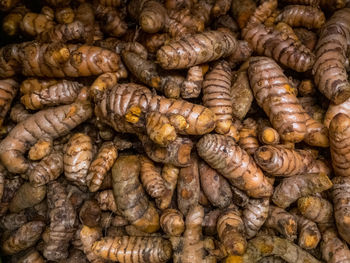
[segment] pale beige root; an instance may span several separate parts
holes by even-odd
[[[208,255],[208,252],[214,249],[214,243],[212,239],[204,239],[202,233],[202,226],[204,215],[204,208],[198,205],[191,208],[188,213],[186,217],[185,224],[185,231],[182,237],[171,237],[170,239],[173,249],[173,263],[215,263],[216,259],[214,256]]]
[[[113,190],[107,189],[109,190],[98,191],[95,197],[102,211],[110,211],[114,213],[119,214],[118,208],[113,194]]]
[[[1,127],[9,109],[10,109],[13,98],[16,96],[19,85],[14,79],[4,79],[0,80],[0,127]]]
[[[78,82],[74,81],[64,80],[57,80],[52,79],[46,80],[42,80],[33,78],[29,78],[22,82],[20,89],[22,96],[21,101],[26,108],[32,110],[36,110],[51,106],[57,106],[63,104],[71,104],[76,100],[83,85]]]
[[[179,131],[180,134],[201,135],[210,132],[215,128],[215,117],[213,112],[207,108],[201,105],[193,104],[183,100],[168,99],[154,94],[146,87],[133,83],[121,84],[116,85],[111,89],[105,91],[101,100],[97,104],[95,110],[95,114],[103,122],[111,126],[118,132],[141,133],[145,131],[145,120],[144,115],[149,112],[158,112],[170,116],[174,114],[182,116],[188,124],[183,130]],[[116,100],[121,102],[117,104],[113,103]],[[118,106],[123,105],[123,107]]]
[[[149,233],[156,232],[159,228],[159,216],[157,211],[146,195],[139,180],[140,164],[138,156],[128,155],[130,156],[123,156],[119,157],[112,168],[113,188],[113,193],[120,212],[131,224],[140,230]]]
[[[11,109],[10,114],[10,118],[13,122],[18,123],[23,121],[31,116],[32,114],[28,112],[25,108],[21,103],[16,103]]]
[[[198,165],[199,159],[197,155],[193,154],[192,153],[189,167],[181,168],[179,173],[177,187],[177,201],[178,207],[182,214],[186,216],[190,209],[194,206],[198,205],[200,193],[199,169]]]
[[[239,146],[249,154],[254,156],[254,152],[259,148],[258,133],[258,125],[256,121],[252,118],[248,118],[243,121],[243,126],[240,130],[239,135]]]
[[[323,258],[326,262],[333,263],[350,262],[350,251],[347,246],[345,242],[338,237],[336,229],[331,228],[326,230],[326,231],[322,233],[321,249]]]
[[[170,206],[174,193],[175,189],[177,185],[177,182],[180,169],[177,167],[171,164],[164,164],[161,175],[165,183],[166,189],[166,191],[162,198],[156,200],[157,207],[162,210],[167,208]]]
[[[99,190],[105,177],[112,167],[114,163],[118,156],[118,152],[117,148],[113,142],[109,141],[104,143],[100,148],[96,156],[89,166],[88,173],[86,178],[87,182],[90,192],[95,192]]]
[[[103,238],[95,242],[92,246],[92,250],[95,255],[99,256],[104,259],[122,263],[165,263],[170,259],[172,254],[172,250],[170,242],[160,237],[141,237],[121,236],[119,237],[113,237],[115,238],[107,237]]]
[[[217,230],[218,236],[227,253],[230,255],[243,255],[246,249],[247,243],[245,236],[245,226],[241,217],[241,214],[237,207],[233,206],[226,209],[220,215],[217,220]]]
[[[238,257],[231,257],[228,262],[233,263],[256,263],[260,260],[265,257],[274,255],[279,257],[289,263],[299,262],[318,263],[322,262],[313,257],[313,256],[290,241],[286,239],[280,238],[276,236],[259,236],[249,241],[248,244],[246,253],[242,256]]]
[[[39,140],[43,138],[55,139],[69,133],[69,131],[90,117],[92,113],[90,102],[76,102],[72,104],[51,108],[37,112],[25,120],[21,122],[13,129],[10,132],[5,139],[0,142],[0,158],[2,162],[8,170],[14,173],[25,173],[29,167],[29,162],[25,159],[24,155],[27,150]],[[36,122],[39,127],[39,131],[36,127]]]
[[[9,210],[14,213],[20,212],[22,210],[33,206],[39,203],[45,198],[46,194],[46,187],[45,185],[37,187],[31,185],[31,184],[27,182],[21,185],[21,186],[16,192],[11,201],[9,205]]]
[[[242,190],[247,192],[248,195],[256,198],[260,198],[270,196],[272,193],[272,186],[262,172],[257,166],[253,160],[252,157],[238,146],[235,143],[231,138],[223,135],[207,134],[200,139],[197,144],[197,152],[209,165],[229,180],[231,184]]]
[[[42,159],[50,154],[53,148],[53,141],[49,139],[40,139],[38,142],[31,147],[28,153],[28,157],[30,160],[37,161]]]
[[[167,44],[161,47],[157,52],[157,60],[162,68],[167,69],[179,69],[186,68],[197,65],[216,60],[229,55],[237,48],[237,41],[231,33],[216,31],[209,31],[197,34],[185,36],[185,39],[176,40],[172,40]],[[197,42],[203,43],[200,46]]]
[[[247,239],[250,239],[254,237],[260,229],[265,222],[268,216],[269,210],[269,201],[267,198],[259,199],[250,198],[247,204],[246,204],[242,213],[242,219],[244,223],[245,227],[245,231]]]
[[[317,196],[306,196],[298,199],[298,209],[303,216],[319,224],[331,224],[333,221],[333,205],[327,200],[321,197]]]
[[[350,134],[349,123],[350,125],[350,119],[348,115],[340,113],[333,118],[330,124],[329,128],[330,148],[332,160],[332,164],[335,175],[340,176],[350,176],[350,168],[349,164],[350,158],[350,149],[348,145],[348,142]]]
[[[30,172],[28,176],[30,183],[35,186],[41,186],[46,184],[50,182],[51,181],[56,180],[63,172],[63,154],[60,152],[54,151],[42,159]]]
[[[171,142],[175,141],[177,136],[175,128],[170,122],[169,118],[166,116],[157,112],[151,112],[146,115],[146,130],[148,135],[153,142],[163,147],[164,147],[168,146]]]
[[[203,81],[204,77],[205,74],[208,69],[208,65],[203,64],[205,65],[201,65],[190,67],[187,73],[187,76],[181,87],[181,97],[186,99],[193,98],[197,98],[200,94],[202,90]]]
[[[283,140],[294,142],[299,142],[304,139],[306,132],[305,109],[298,103],[298,99],[294,95],[288,79],[284,74],[282,68],[272,59],[265,57],[251,57],[249,61],[248,75],[253,92],[258,104],[265,112],[269,117],[271,124],[278,132]]]
[[[295,240],[297,237],[297,221],[295,216],[285,210],[275,206],[271,205],[269,209],[269,214],[265,222],[265,226],[273,229],[277,231],[281,234],[286,238],[291,241]]]
[[[70,240],[73,238],[75,222],[76,218],[76,213],[68,197],[65,189],[61,183],[55,181],[48,183],[48,193],[47,195],[49,212],[50,218],[50,222],[48,230],[48,237],[45,241],[43,253],[44,257],[49,260],[57,261],[68,257],[68,249]]]
[[[333,181],[333,186],[331,194],[334,207],[334,216],[339,235],[349,244],[350,242],[350,223],[348,219],[350,215],[349,215],[350,181],[350,177],[335,177],[331,180]]]
[[[315,52],[316,56],[316,60],[313,66],[313,70],[314,80],[316,85],[320,91],[322,93],[335,104],[340,104],[346,101],[350,96],[350,86],[345,65],[347,59],[346,55],[348,48],[349,36],[350,28],[349,24],[350,20],[349,21],[350,8],[343,8],[342,10],[336,11],[323,27],[320,32],[318,41]]]
[[[184,167],[189,166],[190,162],[190,154],[193,146],[193,142],[187,137],[182,137],[178,136],[177,139],[166,147],[162,147],[156,144],[147,137],[149,136],[142,135],[138,136],[141,141],[145,151],[149,158],[156,162],[160,162],[165,164],[169,164],[173,165],[177,167]]]
[[[224,208],[228,206],[232,201],[232,192],[230,186],[228,182],[225,178],[203,161],[200,161],[199,166],[199,173],[200,177],[201,189],[209,200],[212,205],[220,208]]]
[[[331,181],[326,174],[322,173],[316,174],[307,174],[297,175],[283,179],[280,183],[275,189],[272,199],[273,202],[280,207],[285,208],[290,206],[294,202],[301,197],[321,192],[330,189],[333,185]]]
[[[238,71],[233,75],[233,79],[230,93],[232,106],[232,112],[233,116],[241,120],[243,120],[250,108],[253,100],[254,99],[252,91],[250,87],[248,76],[246,71]]]
[[[230,93],[232,73],[231,74],[231,69],[226,61],[221,60],[214,64],[213,68],[206,75],[203,84],[203,105],[204,105],[213,111],[216,117],[216,129],[215,129],[217,133],[224,134],[228,132],[232,124],[232,120],[233,106],[231,102],[231,97]]]
[[[65,176],[68,180],[81,187],[86,186],[87,182],[87,178],[88,170],[92,160],[93,156],[93,148],[92,141],[91,137],[85,134],[81,133],[75,133],[69,140],[66,146],[66,150],[65,150],[63,159],[64,165],[64,172]]]
[[[277,176],[281,176],[285,177],[308,173],[308,170],[312,167],[314,163],[314,159],[312,154],[308,151],[299,149],[289,149],[281,145],[268,145],[259,147],[255,152],[254,157],[256,162],[261,168],[264,171],[272,175]]]
[[[153,198],[159,199],[163,197],[165,195],[166,191],[166,187],[165,182],[161,175],[159,167],[158,167],[154,164],[152,160],[151,160],[145,156],[140,156],[140,179],[143,186],[146,192]]]
[[[80,237],[82,244],[83,250],[89,262],[96,263],[102,263],[106,261],[104,260],[94,253],[92,249],[92,245],[98,240],[102,238],[102,229],[99,227],[89,227],[85,225],[84,224],[82,228],[80,231]]]
[[[160,219],[160,225],[163,231],[169,236],[181,236],[185,229],[185,224],[183,218],[183,216],[178,210],[174,209],[167,209],[162,212]]]
[[[44,229],[45,223],[41,221],[31,221],[23,225],[17,230],[10,235],[11,236],[2,242],[1,248],[5,255],[12,255],[31,247],[39,240]]]
[[[259,119],[258,122],[258,138],[261,143],[267,145],[276,145],[280,143],[280,136],[278,132],[273,128],[271,126],[270,122],[266,119]]]

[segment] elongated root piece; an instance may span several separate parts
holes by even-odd
[[[285,239],[274,236],[259,236],[249,241],[248,244],[246,253],[243,256],[230,258],[230,263],[256,263],[263,258],[269,256],[273,255],[278,256],[284,260],[289,263],[300,262],[317,263],[321,263],[321,262],[292,242]]]
[[[248,154],[253,155],[255,151],[259,148],[258,136],[257,131],[258,126],[256,121],[252,118],[248,118],[244,120],[243,125],[243,126],[240,131],[239,136],[240,134],[239,142],[239,146],[247,152]]]
[[[270,121],[273,126],[279,133],[284,140],[294,142],[299,142],[304,139],[306,132],[306,128],[305,111],[298,101],[296,97],[293,93],[287,77],[284,75],[282,70],[274,60],[264,57],[253,57],[250,59],[248,73],[251,86],[258,104],[265,112],[269,117]]]
[[[138,229],[144,232],[151,233],[156,232],[159,228],[159,216],[156,209],[150,202],[142,187],[138,177],[140,172],[140,164],[138,156],[122,156],[117,159],[112,169],[113,185],[113,191],[116,203],[118,204],[118,209],[125,218],[134,226]]]
[[[348,47],[347,43],[349,42],[350,22],[349,18],[350,10],[348,7],[335,12],[331,18],[329,19],[321,30],[315,52],[316,58],[313,68],[314,81],[320,91],[335,104],[340,104],[347,100],[350,96],[350,86],[348,80],[347,72],[344,66],[345,64]]]
[[[260,166],[262,170],[272,175],[277,176],[281,176],[286,177],[300,174],[304,174],[308,172],[309,168],[313,165],[314,159],[312,155],[309,151],[296,149],[289,149],[279,145],[274,146],[270,145],[268,146],[262,146],[255,151],[254,158],[256,163]]]
[[[93,253],[107,260],[117,261],[123,263],[165,263],[170,259],[172,254],[172,250],[171,245],[169,241],[159,237],[141,237],[121,236],[116,238],[106,237],[101,239],[92,244],[92,249]]]
[[[283,179],[279,185],[275,189],[272,199],[273,202],[280,207],[285,208],[301,197],[321,192],[330,189],[333,185],[327,175],[323,173],[317,174],[311,174],[297,175]]]
[[[350,134],[349,124],[350,122],[350,118],[346,115],[342,113],[338,113],[332,120],[330,124],[329,131],[330,143],[330,147],[332,159],[332,163],[335,174],[339,176],[350,176],[350,164],[349,166],[350,158],[350,149],[348,145],[348,142]]]
[[[272,192],[272,186],[262,172],[257,166],[251,157],[243,150],[239,146],[235,145],[234,141],[228,137],[223,135],[217,135],[209,134],[202,137],[197,144],[197,150],[199,155],[213,168],[219,172],[230,181],[231,184],[247,192],[250,196],[258,198],[270,196]]]
[[[203,105],[204,105],[213,111],[216,117],[216,132],[223,134],[227,133],[232,123],[232,113],[233,113],[230,93],[231,85],[231,79],[232,77],[231,70],[227,62],[222,60],[215,64],[211,71],[206,75],[203,84]]]
[[[168,44],[160,48],[157,52],[157,60],[163,69],[179,69],[186,68],[212,61],[230,55],[237,47],[237,41],[233,35],[227,32],[213,31],[208,31],[200,34],[185,36],[184,39],[170,41]],[[198,42],[201,43],[199,46]]]
[[[253,238],[257,233],[265,222],[268,216],[269,208],[269,200],[266,198],[258,199],[250,198],[247,204],[246,204],[242,213],[242,219],[244,223],[246,235],[248,239]]]

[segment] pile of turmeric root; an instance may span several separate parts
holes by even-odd
[[[2,262],[19,263],[57,262],[62,263],[163,263],[270,263],[350,263],[350,125],[350,86],[348,74],[350,54],[350,2],[345,0],[89,0],[50,0],[40,1],[0,0],[1,30],[0,63],[0,245]]]

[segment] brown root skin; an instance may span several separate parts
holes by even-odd
[[[121,262],[121,263],[134,262],[134,258],[142,259],[137,262],[144,263],[164,263],[168,261],[171,257],[172,251],[171,245],[169,241],[159,237],[141,237],[121,236],[119,237],[113,237],[115,238],[107,237],[103,238],[93,243],[92,248],[93,253],[99,256],[104,259],[109,260]]]
[[[13,98],[16,96],[19,85],[14,79],[2,79],[4,80],[0,80],[0,127],[1,127],[6,116],[8,111],[9,111]]]
[[[182,168],[180,170],[177,186],[177,201],[178,207],[182,214],[186,216],[190,209],[192,207],[198,204],[200,193],[200,185],[199,176],[198,163],[199,161],[196,155],[192,154],[190,164],[188,167]]]
[[[166,191],[166,187],[164,179],[161,176],[160,170],[158,168],[150,159],[145,156],[140,156],[140,163],[141,167],[140,174],[140,179],[145,190],[152,198],[157,198],[155,199],[161,198],[165,195]]]
[[[229,208],[222,213],[219,217],[217,221],[217,230],[219,238],[226,250],[229,255],[243,255],[245,252],[247,244],[245,237],[245,228],[239,210],[236,208]]]
[[[169,236],[181,236],[185,229],[185,225],[182,214],[177,210],[173,209],[167,209],[162,212],[162,214],[160,218],[160,225],[163,231]]]
[[[29,173],[28,178],[31,184],[37,187],[40,186],[44,185],[58,178],[63,172],[63,154],[60,152],[54,151],[48,155],[41,160]]]
[[[242,190],[246,191],[248,195],[256,198],[260,198],[270,196],[272,193],[272,186],[262,172],[257,166],[249,154],[236,145],[233,140],[226,136],[222,135],[206,134],[197,142],[197,151],[201,158],[202,158],[213,168],[229,180],[231,184]]]
[[[267,146],[262,146],[257,149],[254,154],[254,158],[257,164],[266,172],[272,175],[277,176],[289,177],[290,176],[308,173],[308,171],[313,165],[315,160],[314,160],[313,156],[309,151],[296,149],[289,149],[281,145],[271,146],[273,145],[265,145]]]
[[[167,163],[163,166],[161,175],[164,180],[166,186],[166,190],[165,195],[160,198],[156,200],[157,207],[162,210],[163,210],[169,207],[171,203],[173,197],[174,191],[177,185],[178,176],[179,172],[180,169],[171,164]]]
[[[208,69],[208,65],[197,65],[199,66],[194,66],[188,69],[186,80],[182,83],[181,90],[181,97],[185,99],[193,98],[197,98],[200,94],[202,90],[203,81],[204,77],[205,74]]]
[[[338,176],[350,176],[350,167],[348,163],[350,159],[349,154],[350,148],[346,145],[348,145],[348,140],[350,133],[349,125],[350,123],[350,119],[347,115],[343,113],[338,113],[332,120],[330,124],[329,131],[330,143],[330,147],[332,159],[332,164],[334,172]]]
[[[292,242],[286,239],[281,238],[276,236],[259,236],[249,241],[248,244],[246,253],[242,256],[238,257],[231,257],[229,263],[256,263],[260,260],[265,257],[274,255],[278,256],[287,262],[300,262],[319,263],[321,262]]]
[[[339,235],[348,243],[350,243],[349,232],[350,234],[350,224],[348,220],[349,216],[349,206],[348,204],[350,188],[350,178],[346,177],[339,176],[332,179],[333,183],[332,193],[331,193],[334,206],[334,216]]]
[[[243,0],[245,1],[237,0],[233,0],[231,4],[231,12],[238,24],[241,29],[245,27],[247,23],[249,18],[254,12],[256,8],[256,4],[255,1],[251,0]]]
[[[185,221],[185,231],[182,237],[171,237],[170,240],[172,244],[173,250],[173,259],[174,263],[188,262],[199,263],[206,263],[215,262],[216,260],[215,256],[208,255],[210,250],[214,250],[214,245],[213,240],[209,239],[204,239],[202,233],[202,226],[204,215],[204,208],[199,205],[192,207],[189,211]]]
[[[350,96],[350,86],[347,78],[348,78],[345,67],[345,62],[347,59],[345,55],[347,47],[349,27],[343,25],[348,23],[349,20],[350,8],[345,8],[335,12],[331,18],[327,20],[319,35],[319,40],[317,44],[315,53],[316,55],[316,60],[313,66],[313,70],[314,80],[316,85],[321,92],[322,93],[335,104],[340,104],[346,101]]]
[[[337,236],[337,230],[332,228],[331,228],[323,232],[322,235],[321,248],[323,259],[327,261],[328,262],[340,262],[350,260],[350,251],[347,246],[346,243]]]
[[[98,240],[102,238],[102,229],[99,227],[91,227],[84,225],[80,231],[79,236],[80,234],[80,239],[82,243],[83,250],[87,258],[90,262],[104,262],[101,258],[94,254],[92,250],[92,245]]]
[[[34,160],[35,161],[40,160],[50,154],[53,148],[53,144],[52,140],[42,139],[41,138],[35,145],[31,147],[28,153],[28,156],[30,160]]]
[[[237,47],[237,41],[233,35],[227,32],[213,31],[207,31],[207,32],[186,36],[182,39],[178,40],[172,40],[157,51],[157,60],[161,67],[165,69],[182,69],[212,61],[230,55]],[[184,43],[188,41],[190,43],[198,41],[205,43],[206,48],[206,52],[203,52],[203,46],[194,46]]]
[[[2,24],[2,28],[5,33],[10,36],[15,36],[13,35],[19,34],[18,33],[20,29],[20,24],[23,19],[24,15],[30,11],[23,5],[19,5],[11,10],[3,19]]]
[[[274,60],[266,57],[252,57],[249,61],[248,76],[256,100],[259,106],[262,107],[265,112],[269,117],[271,123],[281,136],[283,140],[294,142],[299,142],[304,139],[306,132],[305,111],[292,91],[288,78],[284,75],[283,71]],[[262,90],[266,90],[266,92],[261,92]]]
[[[317,223],[322,224],[329,224],[333,222],[333,205],[327,200],[320,197],[314,196],[305,196],[307,197],[302,197],[298,199],[298,209],[303,216]]]
[[[249,239],[254,237],[260,229],[261,227],[265,222],[268,216],[269,208],[269,201],[267,198],[259,199],[250,198],[247,204],[246,204],[242,213],[242,219],[245,226],[245,230],[246,236]]]
[[[284,178],[281,182],[275,189],[272,199],[273,202],[280,207],[285,208],[290,206],[294,202],[301,197],[321,192],[330,189],[333,185],[331,181],[326,174],[322,173],[317,174],[306,174],[291,176],[293,177]]]
[[[170,120],[164,115],[157,112],[151,112],[146,115],[146,129],[147,133],[152,141],[161,146],[164,147],[168,146],[171,143],[176,140],[177,135],[175,129],[175,127],[171,125]]]
[[[1,248],[5,255],[12,255],[31,247],[40,239],[43,229],[44,231],[45,223],[41,221],[33,221],[24,224],[20,228],[10,235],[10,237],[5,240],[2,244]]]
[[[302,248],[307,250],[316,248],[321,239],[321,234],[318,228],[316,223],[306,218],[299,214],[297,209],[294,209],[290,211],[292,213],[296,219],[298,226],[298,245]]]
[[[79,214],[79,219],[82,224],[91,227],[97,227],[100,225],[101,213],[102,213],[97,201],[93,200],[86,200],[80,209]]]
[[[232,107],[230,94],[231,82],[232,75],[231,70],[227,62],[222,60],[214,64],[213,68],[207,73],[203,82],[203,104],[215,113],[216,119],[216,132],[221,134],[225,134],[229,130],[232,123],[232,115],[233,111]]]
[[[85,134],[81,133],[75,133],[69,140],[66,146],[66,149],[64,153],[64,170],[65,176],[68,180],[81,187],[86,186],[87,182],[87,176],[89,167],[92,161],[93,155],[93,148],[92,141],[91,137]]]
[[[243,121],[243,126],[240,130],[239,135],[239,146],[247,152],[248,154],[253,155],[255,151],[259,148],[258,135],[258,127],[257,123],[254,119],[250,118],[248,118]]]
[[[140,171],[140,164],[138,156],[122,156],[117,159],[112,169],[113,183],[113,191],[116,202],[118,205],[118,209],[125,218],[134,226],[140,230],[149,233],[156,232],[159,228],[159,216],[157,211],[148,199],[147,195],[146,195],[138,178]],[[131,191],[130,189],[135,189]]]
[[[57,181],[53,181],[48,184],[48,191],[47,195],[49,212],[50,218],[50,224],[48,230],[48,235],[47,240],[44,241],[44,247],[43,254],[46,259],[56,261],[67,258],[68,254],[68,249],[70,241],[73,237],[76,215],[75,210],[72,204],[68,198],[66,191],[62,184],[58,183]]]
[[[99,151],[89,167],[88,171],[87,178],[86,178],[90,192],[94,192],[98,191],[102,184],[105,177],[112,167],[114,163],[118,156],[118,151],[116,147],[113,142],[106,142],[100,147]]]
[[[304,27],[308,29],[318,29],[322,27],[325,22],[325,16],[321,10],[315,7],[310,6],[296,5],[289,5],[284,8],[281,13],[277,16],[276,20],[277,22],[282,21],[288,24],[293,27]]]
[[[133,83],[126,84],[120,84],[115,86],[111,89],[105,91],[102,98],[97,104],[95,110],[95,115],[101,119],[101,121],[113,127],[116,131],[121,132],[135,133],[144,132],[145,127],[144,123],[145,121],[144,114],[151,112],[158,112],[165,115],[170,115],[175,114],[183,116],[188,124],[187,128],[181,132],[181,134],[200,135],[210,132],[215,128],[215,120],[214,113],[210,110],[200,105],[190,103],[186,101],[169,99],[152,94],[150,90],[143,86]],[[114,103],[110,104],[108,101],[116,99],[121,101],[123,108],[118,107]]]
[[[120,214],[119,210],[118,212],[117,204],[115,200],[113,195],[113,191],[110,189],[106,190],[100,191],[96,194],[95,198],[97,201],[101,210],[104,211],[109,211],[113,212],[117,214]]]
[[[23,19],[20,24],[21,31],[30,36],[36,36],[43,32],[52,28],[55,26],[55,22],[50,19],[49,19],[43,14],[28,12],[23,18]]]
[[[295,216],[286,211],[285,210],[275,206],[271,205],[269,209],[269,214],[265,222],[265,226],[268,227],[275,229],[277,231],[290,241],[292,241],[297,238],[297,222]]]
[[[75,14],[73,9],[69,7],[64,7],[62,8],[57,8],[55,11],[55,20],[60,24],[68,24],[73,22],[75,17]]]
[[[9,210],[14,213],[20,212],[22,210],[33,206],[39,203],[45,198],[46,194],[46,186],[35,187],[30,184],[28,182],[21,185],[21,186],[16,192],[11,201],[9,205]]]
[[[209,199],[210,203],[217,207],[222,208],[226,207],[231,203],[232,199],[232,194],[230,186],[227,180],[203,161],[199,162],[199,169],[201,188],[208,199]]]

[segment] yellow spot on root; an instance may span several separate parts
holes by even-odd
[[[284,87],[287,92],[291,94],[294,94],[293,89],[289,84],[285,84]]]
[[[313,236],[309,235],[311,236],[307,236],[305,240],[305,246],[309,248],[313,248],[316,245],[317,241],[318,241],[316,236],[312,235]]]
[[[273,251],[274,247],[272,245],[264,244],[266,243],[262,243],[260,244],[259,245],[259,250],[263,253],[261,254],[270,255]]]
[[[232,256],[228,256],[225,261],[225,263],[243,263],[243,259],[242,256],[230,255]]]
[[[125,116],[126,121],[130,123],[137,123],[139,120],[140,115],[141,117],[141,108],[137,106],[132,106],[132,108],[131,106]]]
[[[276,141],[276,139],[275,134],[273,130],[268,128],[269,129],[265,129],[263,133],[263,141],[267,143],[272,143]]]
[[[75,116],[75,114],[77,110],[76,106],[72,106],[72,108],[71,106],[68,113],[67,113],[65,118],[67,119],[68,118],[72,117],[74,114]]]

